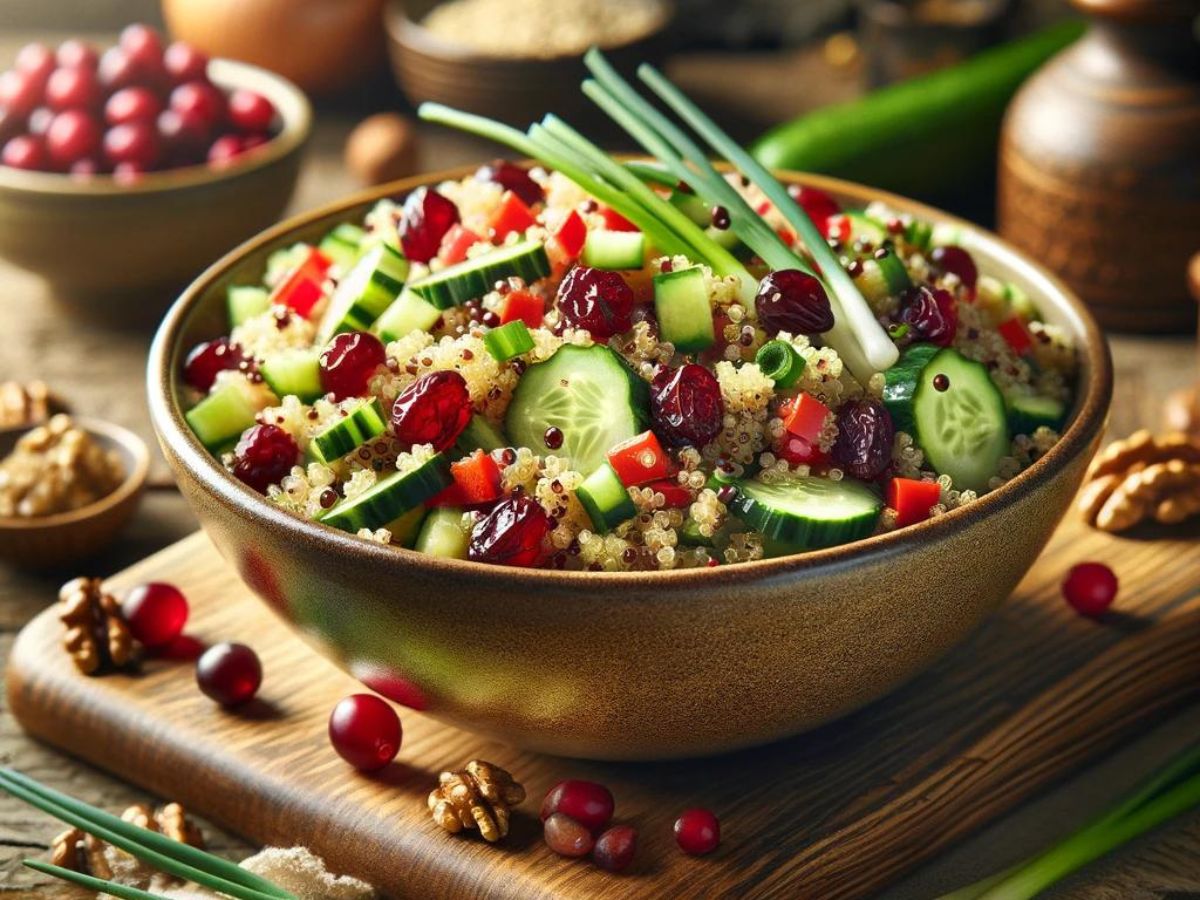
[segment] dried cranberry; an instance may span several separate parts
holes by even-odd
[[[386,351],[377,337],[365,332],[346,332],[335,336],[320,356],[320,369],[321,383],[325,390],[333,393],[336,401],[365,394],[371,377],[379,367],[386,364]]]
[[[890,462],[894,436],[894,427],[889,413],[879,401],[872,399],[861,399],[846,403],[839,409],[836,417],[838,432],[832,451],[832,457],[850,475],[863,480],[873,480],[882,474]]]
[[[700,448],[713,440],[722,428],[725,410],[719,384],[715,376],[701,364],[689,363],[675,370],[664,369],[655,376],[651,388],[651,412],[654,432],[672,446],[692,445]]]
[[[424,263],[436,256],[444,236],[449,229],[460,221],[458,209],[452,201],[435,191],[422,187],[409,194],[404,204],[398,228],[399,235],[405,255],[408,259]]]
[[[772,335],[782,331],[809,336],[827,331],[833,327],[834,317],[825,288],[815,276],[798,270],[786,269],[769,272],[761,282],[755,301],[756,309],[760,323]]]
[[[940,271],[953,274],[959,278],[969,294],[973,294],[976,287],[978,274],[976,266],[970,253],[962,248],[954,245],[938,246],[933,249],[930,257],[933,264]]]
[[[545,552],[543,542],[550,529],[548,516],[537,501],[527,496],[516,496],[498,503],[489,514],[474,526],[467,554],[472,561],[520,567],[534,567],[541,561]]]
[[[634,299],[633,291],[618,272],[576,265],[561,282],[557,294],[557,306],[567,327],[586,329],[596,340],[603,340],[631,328]]]
[[[238,345],[230,342],[228,338],[222,337],[217,339],[199,344],[191,350],[185,361],[183,375],[185,381],[189,386],[206,393],[212,386],[220,371],[238,369],[245,360],[244,353]]]
[[[291,434],[274,425],[260,424],[254,426],[244,433],[234,450],[233,474],[245,484],[264,494],[269,486],[282,480],[296,463],[299,456],[299,449]]]
[[[472,404],[465,380],[459,372],[446,370],[428,373],[403,390],[397,398],[392,409],[391,418],[394,434],[404,445],[432,444],[435,450],[442,451],[452,446],[468,423],[472,412]]]
[[[571,858],[586,856],[592,851],[594,844],[593,836],[587,828],[563,814],[555,813],[544,822],[544,840],[553,852],[559,855]]]
[[[497,159],[480,167],[475,173],[474,178],[480,181],[495,183],[512,192],[527,205],[533,205],[544,201],[544,191],[529,175],[525,168],[506,160]]]
[[[841,211],[838,202],[827,193],[816,188],[794,185],[788,187],[788,194],[805,212],[817,227],[823,236],[828,237],[827,219]]]
[[[596,839],[592,854],[592,858],[596,865],[607,871],[620,872],[628,868],[635,856],[637,843],[637,830],[628,825],[618,825],[605,831]]]
[[[910,325],[919,340],[947,348],[953,341],[957,330],[958,321],[956,303],[952,295],[942,289],[931,289],[922,285],[909,288],[902,297],[901,321]]]

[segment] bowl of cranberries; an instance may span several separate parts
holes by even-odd
[[[38,42],[26,45],[0,76],[0,257],[44,277],[55,295],[109,319],[147,318],[160,312],[165,299],[216,257],[277,219],[291,197],[311,122],[310,106],[300,89],[268,71],[230,60],[212,59],[183,42],[169,43],[149,25],[130,25],[112,47],[100,47],[73,38],[54,48]]]

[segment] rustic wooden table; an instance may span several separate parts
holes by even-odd
[[[150,335],[82,327],[56,306],[37,278],[0,262],[0,317],[5,333],[0,349],[0,380],[43,378],[68,399],[73,409],[130,427],[154,445],[145,405],[142,373]],[[1134,764],[1143,769],[1200,729],[1200,715],[1185,714],[1055,793],[987,831],[895,890],[895,897],[927,897],[934,886],[973,880],[1050,841],[1062,828],[1111,799],[1112,775]],[[671,70],[690,90],[710,104],[729,108],[736,99],[741,130],[749,131],[812,104],[851,95],[858,89],[852,75],[829,72],[815,53],[786,56],[741,57],[695,56],[681,61]],[[1161,396],[1197,376],[1196,346],[1192,340],[1115,337],[1111,340],[1118,378],[1110,430],[1116,435],[1159,423]],[[1200,848],[1200,819],[1194,816],[1164,830],[1072,883],[1071,894],[1094,897],[1103,885],[1127,896],[1111,879],[1119,868],[1122,885],[1137,885],[1157,893],[1200,888]],[[5,708],[0,714],[0,759],[92,803],[117,810],[145,798],[134,789],[25,738]],[[109,553],[85,566],[89,574],[108,575],[196,530],[196,523],[155,451],[150,488],[136,520]],[[68,896],[66,889],[20,868],[21,857],[43,854],[57,826],[48,818],[6,798],[0,800],[0,890],[37,898]],[[302,211],[351,191],[355,186],[341,166],[341,146],[353,120],[345,115],[322,110],[292,210]],[[76,571],[34,575],[0,567],[0,662],[6,657],[17,630],[54,599],[59,584]],[[487,159],[495,153],[489,147],[448,133],[422,130],[424,167],[434,169]],[[236,838],[209,830],[212,847],[235,857],[251,849]],[[8,60],[28,35],[0,34],[0,60]],[[803,85],[821,85],[811,94]]]

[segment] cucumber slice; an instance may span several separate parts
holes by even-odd
[[[1004,399],[981,364],[967,359],[956,351],[922,344],[910,347],[887,373],[883,399],[897,428],[911,434],[937,473],[950,475],[957,489],[983,490],[997,471],[1000,459],[1009,452],[1010,440]],[[938,390],[934,383],[939,375],[946,378],[945,390]]]
[[[393,544],[408,548],[412,548],[428,512],[424,506],[417,506],[397,518],[386,526],[393,536]]]
[[[365,230],[358,226],[351,223],[341,223],[329,231],[317,246],[321,251],[343,270],[350,268],[356,261],[360,253],[362,243],[366,236]]]
[[[372,439],[386,432],[389,424],[378,398],[370,400],[364,400],[344,417],[332,423],[313,436],[308,447],[308,454],[318,462],[329,463],[345,456]]]
[[[1056,399],[1037,395],[1019,395],[1007,398],[1009,427],[1012,434],[1032,435],[1038,428],[1044,426],[1056,430],[1060,428],[1066,416],[1065,404]]]
[[[266,312],[270,309],[269,293],[265,288],[245,285],[230,285],[227,289],[227,308],[229,321],[231,329],[240,325],[252,318]]]
[[[587,235],[582,253],[582,263],[587,266],[609,270],[629,270],[643,268],[645,252],[645,240],[642,232],[622,231],[592,230]]]
[[[441,319],[442,311],[407,289],[401,291],[400,295],[380,316],[371,327],[371,331],[378,335],[385,343],[401,339],[414,331],[428,331]]]
[[[834,480],[815,476],[793,476],[787,479],[765,483],[755,480],[739,480],[736,484],[737,492],[728,507],[751,527],[763,533],[766,538],[796,550],[834,546],[863,538],[873,531],[884,502],[867,484],[850,479]]]
[[[712,310],[702,271],[695,267],[661,274],[654,276],[654,304],[662,339],[671,342],[679,352],[688,353],[699,352],[716,342]]]
[[[929,248],[932,236],[932,226],[927,222],[919,220],[913,220],[906,225],[904,234],[905,240],[910,245],[923,251]]]
[[[467,559],[471,531],[463,525],[463,510],[459,508],[447,507],[432,510],[426,517],[414,544],[414,550],[432,555],[446,558]]]
[[[483,341],[487,350],[498,362],[503,362],[527,352],[534,348],[534,341],[524,321],[515,320],[490,330],[484,334]]]
[[[550,359],[532,366],[522,376],[507,412],[505,429],[514,446],[530,447],[535,453],[545,453],[545,434],[549,427],[562,430],[563,444],[556,454],[570,459],[576,471],[592,472],[606,462],[607,451],[615,445],[646,430],[648,426],[649,391],[645,382],[630,370],[622,358],[607,346],[597,345],[586,347],[568,344],[559,348]]]
[[[604,534],[637,514],[637,509],[630,498],[627,490],[609,463],[604,463],[582,482],[576,490],[576,496],[588,514],[597,533]]]
[[[852,210],[839,214],[849,226],[848,237],[842,242],[851,245],[859,241],[877,247],[881,246],[887,238],[887,229],[874,221],[861,211]],[[831,222],[831,232],[841,234],[841,229],[836,227]]]
[[[384,526],[417,507],[452,483],[448,459],[440,452],[412,472],[395,472],[379,481],[367,491],[351,500],[344,499],[320,516],[319,521],[335,528],[353,533],[363,528],[375,529]]]
[[[515,276],[530,284],[550,274],[550,264],[541,240],[527,240],[513,245],[501,247],[479,256],[451,266],[410,285],[411,290],[437,308],[444,309],[484,296],[496,282]]]
[[[379,244],[364,254],[337,286],[317,334],[316,343],[324,345],[335,335],[342,332],[367,330],[392,304],[400,293],[408,273],[409,263],[399,251],[387,244]]]
[[[793,385],[802,375],[806,365],[806,361],[789,342],[777,339],[773,339],[762,346],[756,354],[755,362],[767,377],[773,380],[777,388],[785,389]]]
[[[507,441],[502,433],[485,417],[477,413],[472,415],[466,427],[456,442],[456,448],[465,454],[481,449],[488,452],[509,446]]]
[[[699,524],[689,517],[678,531],[679,541],[685,545],[690,546],[714,547],[713,539],[704,535],[699,529]]]
[[[674,190],[668,198],[669,202],[681,211],[692,221],[699,226],[707,227],[711,224],[712,210],[696,193]]]
[[[186,413],[185,418],[193,432],[205,447],[214,452],[236,439],[247,429],[254,425],[257,408],[251,403],[242,389],[234,384],[227,384],[208,395]]]
[[[296,348],[279,351],[265,358],[258,369],[264,381],[274,394],[281,399],[289,395],[296,395],[303,403],[310,403],[327,393],[321,383],[319,362],[320,352],[316,350]]]

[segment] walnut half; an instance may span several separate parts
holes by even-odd
[[[135,662],[135,641],[122,615],[119,603],[113,596],[103,592],[101,579],[81,577],[67,582],[60,590],[60,619],[65,627],[63,645],[79,670],[85,674],[94,675],[108,668],[124,668]]]
[[[506,836],[509,830],[510,808],[525,800],[525,790],[506,770],[482,760],[471,760],[463,770],[442,772],[439,776],[439,786],[428,796],[428,805],[435,822],[450,833],[477,828],[486,841],[495,842]]]

